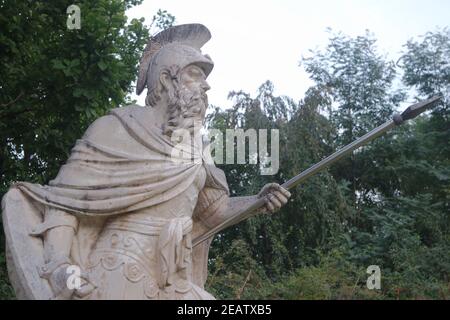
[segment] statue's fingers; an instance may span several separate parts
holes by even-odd
[[[270,184],[267,184],[263,186],[263,187],[258,194],[259,197],[262,197],[267,195],[270,191]]]
[[[80,288],[76,290],[75,294],[79,297],[81,298],[85,297],[91,293],[95,290],[95,286],[94,286],[90,283],[86,283],[86,284],[81,286]]]
[[[274,195],[274,193],[271,193],[269,199],[269,201],[273,204],[275,208],[280,208],[282,207],[282,203],[280,201],[277,197],[277,196]]]
[[[280,184],[274,183],[269,183],[265,185],[263,189],[265,190],[265,192],[269,193],[273,191],[278,189],[279,185]]]
[[[288,197],[285,196],[282,192],[278,191],[275,191],[271,194],[274,194],[276,198],[280,201],[282,205],[285,205],[288,201]]]
[[[278,183],[277,186],[276,190],[283,194],[285,197],[289,198],[291,197],[291,193],[286,189],[280,185]]]
[[[275,207],[274,206],[268,198],[267,197],[266,204],[267,209],[271,212],[275,211]]]
[[[88,282],[89,282],[89,273],[88,273],[84,271],[82,271],[80,275],[81,278]]]

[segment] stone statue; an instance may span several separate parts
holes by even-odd
[[[147,87],[146,107],[130,106],[114,109],[107,115],[96,120],[76,143],[66,164],[62,166],[56,178],[44,186],[20,181],[12,185],[2,202],[3,220],[7,243],[7,261],[10,278],[19,299],[214,299],[204,288],[207,275],[208,252],[212,238],[192,248],[191,239],[204,233],[228,218],[239,208],[258,198],[266,198],[266,205],[258,212],[274,212],[288,201],[291,193],[277,184],[266,185],[257,196],[230,197],[224,172],[215,167],[204,147],[204,140],[196,138],[203,123],[208,102],[206,92],[209,88],[206,79],[213,67],[211,57],[202,54],[200,48],[212,37],[207,28],[199,23],[173,27],[161,32],[152,38],[145,49],[141,61],[137,85],[138,95]],[[180,130],[193,137],[190,146],[189,161],[174,150],[184,143],[175,134]]]

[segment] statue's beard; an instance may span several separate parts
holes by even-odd
[[[187,130],[191,134],[193,134],[202,128],[208,103],[208,99],[206,94],[202,92],[193,92],[187,89],[180,89],[174,94],[169,96],[168,109],[167,107],[168,116],[168,120],[164,130],[164,134],[171,136],[174,131],[178,130]]]

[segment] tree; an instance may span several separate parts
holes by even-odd
[[[151,33],[154,34],[158,33],[158,32],[166,29],[174,25],[176,20],[175,16],[172,15],[166,10],[159,9],[155,15],[154,15],[150,24],[149,27]]]
[[[315,81],[317,90],[327,97],[324,101],[329,104],[323,106],[329,109],[329,117],[336,129],[335,148],[341,147],[350,143],[370,130],[386,121],[392,115],[394,108],[404,97],[401,91],[393,91],[392,87],[396,72],[394,63],[379,54],[376,45],[376,38],[367,30],[365,35],[351,38],[340,33],[332,35],[325,50],[314,52],[311,58],[303,58],[302,62],[311,79]],[[362,189],[364,173],[368,167],[372,166],[373,160],[360,158],[355,152],[351,157],[343,160],[332,169],[338,180],[345,179],[351,183],[353,199],[356,205],[361,199],[365,199],[370,191]]]
[[[352,158],[334,165],[331,170],[335,179],[340,182],[350,181],[349,195],[354,207],[353,218],[346,221],[348,229],[341,248],[348,258],[345,262],[351,262],[357,266],[380,265],[384,271],[385,286],[384,293],[388,297],[445,297],[448,293],[447,283],[450,266],[448,259],[440,255],[449,250],[449,196],[449,144],[448,105],[444,104],[429,116],[423,116],[413,122],[404,125],[385,137],[380,138],[355,153]],[[330,119],[336,128],[335,145],[342,146],[388,119],[391,115],[395,105],[405,97],[403,90],[392,90],[395,72],[393,63],[386,61],[376,53],[375,40],[368,35],[354,39],[339,35],[331,38],[325,52],[318,52],[316,56],[303,61],[322,96],[331,100],[324,99],[324,105],[329,108]],[[448,87],[449,43],[448,30],[440,33],[428,33],[421,43],[411,40],[406,44],[407,51],[402,58],[403,78],[405,85],[415,87],[422,98],[445,92]]]
[[[71,147],[93,120],[125,102],[126,94],[132,90],[131,84],[137,74],[137,65],[142,49],[148,38],[148,29],[143,25],[144,19],[134,19],[128,23],[124,10],[142,1],[103,1],[84,1],[78,2],[81,12],[81,29],[69,30],[66,25],[67,16],[66,8],[73,3],[69,1],[55,1],[51,3],[40,1],[1,2],[0,31],[2,62],[0,66],[2,95],[0,99],[0,141],[1,191],[5,192],[11,181],[22,180],[45,183],[55,175],[59,167],[65,162]]]
[[[264,287],[271,293],[270,285],[284,276],[302,266],[317,262],[316,249],[330,247],[334,237],[342,233],[342,221],[346,213],[347,206],[338,186],[329,173],[325,172],[313,178],[306,184],[294,190],[290,203],[279,214],[256,216],[227,230],[215,239],[211,247],[210,271],[213,275],[208,281],[208,286],[222,297],[227,298],[245,297],[249,298],[264,297]],[[274,85],[268,81],[261,85],[255,98],[244,92],[232,92],[229,97],[233,99],[233,107],[224,111],[218,108],[210,115],[208,123],[209,128],[225,130],[230,128],[255,129],[278,129],[280,140],[280,171],[274,176],[263,176],[258,165],[244,164],[222,165],[232,194],[249,195],[257,193],[266,182],[283,182],[319,160],[330,151],[331,127],[328,120],[319,112],[321,98],[317,91],[311,89],[304,100],[297,103],[287,97],[274,95]],[[244,283],[246,289],[244,294],[241,289]],[[236,255],[246,257],[241,259],[236,259]]]
[[[419,38],[423,40],[419,42],[412,39],[405,44],[406,51],[400,60],[404,71],[403,80],[405,84],[416,89],[418,93],[421,97],[425,97],[440,94],[445,98],[443,103],[440,107],[435,109],[434,114],[438,112],[448,120],[449,111],[450,79],[450,30],[447,28],[433,32],[429,32]]]

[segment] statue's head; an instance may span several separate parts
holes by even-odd
[[[147,87],[146,105],[153,106],[160,104],[166,105],[169,116],[166,126],[167,133],[180,128],[189,129],[194,126],[200,127],[204,119],[208,104],[206,92],[210,88],[206,80],[213,67],[213,63],[210,57],[202,54],[200,49],[211,37],[209,30],[201,24],[189,24],[172,27],[161,32],[152,38],[147,45],[141,59],[136,90],[138,95]]]

